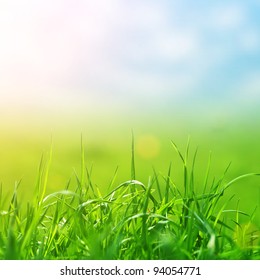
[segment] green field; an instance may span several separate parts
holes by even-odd
[[[0,260],[12,259],[21,260],[76,260],[81,259],[145,260],[176,259],[199,260],[211,259],[222,260],[260,260],[260,81],[259,1],[103,1],[14,1],[0,1],[0,28],[1,32],[0,71]]]
[[[87,118],[76,125],[74,120],[64,121],[62,126],[51,120],[45,123],[25,125],[26,121],[2,126],[0,169],[1,194],[0,203],[0,259],[6,259],[162,259],[260,259],[259,241],[260,215],[260,177],[253,175],[242,177],[229,186],[229,182],[245,174],[260,173],[259,159],[260,155],[259,140],[260,134],[255,128],[259,120],[244,119],[227,121],[221,118],[214,122],[206,121],[198,123],[196,119],[169,117],[166,122],[158,117],[151,121],[148,114],[141,117],[132,117],[130,122],[117,116],[103,119]],[[135,136],[132,142],[132,130]]]

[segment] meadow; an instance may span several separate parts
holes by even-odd
[[[63,126],[52,121],[53,131],[48,130],[49,123],[45,126],[41,123],[25,125],[21,119],[12,125],[2,125],[0,172],[1,189],[0,202],[0,259],[260,259],[260,241],[259,237],[260,221],[260,168],[259,164],[260,150],[258,142],[260,135],[255,128],[259,120],[241,119],[226,122],[225,118],[220,118],[213,123],[173,117],[171,121],[155,118],[151,121],[150,116],[143,114],[140,123],[140,117],[131,117],[132,123],[117,118],[101,119],[87,118],[76,126],[71,119],[63,122]]]

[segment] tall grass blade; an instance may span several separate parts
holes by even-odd
[[[39,202],[39,205],[41,205],[43,201],[44,197],[46,193],[47,185],[49,176],[49,172],[52,159],[53,145],[52,141],[51,144],[51,146],[49,154],[48,162],[47,163],[45,172],[43,180],[43,187],[41,195]]]
[[[135,180],[136,179],[135,164],[135,147],[134,134],[132,130],[132,142],[131,157],[131,180]]]

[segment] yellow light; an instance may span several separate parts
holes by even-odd
[[[141,158],[146,159],[150,159],[154,158],[158,156],[160,152],[160,144],[159,140],[155,136],[146,134],[148,135],[143,135],[138,138],[136,148],[137,146],[137,153]]]

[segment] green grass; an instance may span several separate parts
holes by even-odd
[[[202,163],[197,161],[197,150],[191,152],[189,140],[184,153],[180,151],[175,143],[171,142],[172,148],[178,156],[181,169],[181,180],[175,180],[173,164],[169,163],[168,171],[163,175],[154,168],[151,176],[144,182],[140,182],[137,178],[138,169],[136,165],[134,140],[132,143],[132,149],[130,179],[115,186],[118,170],[116,169],[110,183],[106,188],[99,189],[93,180],[92,169],[85,160],[85,154],[82,142],[81,147],[81,166],[79,174],[75,173],[74,177],[69,181],[63,190],[47,193],[48,179],[51,168],[52,150],[47,160],[42,159],[39,166],[33,199],[26,203],[21,197],[21,193],[28,191],[21,181],[16,183],[13,193],[10,198],[4,194],[1,186],[0,197],[0,259],[183,259],[260,259],[260,245],[259,230],[254,221],[258,210],[248,213],[241,211],[239,207],[239,201],[232,195],[234,186],[240,182],[248,189],[250,182],[259,180],[257,173],[243,174],[227,181],[228,168],[223,170],[223,175],[218,178],[213,178],[210,174],[212,164],[210,156],[207,164],[203,163],[205,170],[202,183],[196,178],[196,167]]]

